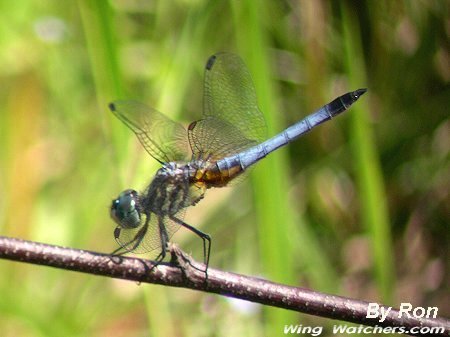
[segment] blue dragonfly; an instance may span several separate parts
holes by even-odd
[[[159,249],[159,254],[156,258],[157,264],[165,258],[168,243],[174,233],[182,226],[202,238],[204,260],[207,272],[211,248],[211,239],[209,235],[183,221],[186,208],[195,205],[202,199],[208,189],[227,186],[231,181],[245,173],[247,169],[272,152],[294,140],[320,124],[345,111],[365,93],[367,89],[359,89],[342,95],[266,141],[266,124],[264,118],[257,105],[255,89],[248,69],[238,56],[230,53],[217,53],[208,59],[205,69],[203,118],[193,122],[186,128],[156,110],[136,101],[117,101],[110,103],[109,108],[119,119],[133,131],[147,152],[162,165],[147,188],[141,194],[132,189],[125,190],[112,202],[110,213],[117,226],[114,232],[114,236],[120,247],[114,253],[144,253]]]

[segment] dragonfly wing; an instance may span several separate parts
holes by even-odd
[[[159,216],[154,213],[150,213],[147,222],[147,218],[144,214],[142,217],[141,225],[135,228],[124,228],[118,225],[113,233],[117,242],[125,251],[138,254],[150,252],[161,247],[162,240],[159,228],[159,221],[163,222],[165,230],[167,231],[169,240],[180,227],[180,225],[166,216],[157,217]],[[182,219],[184,218],[184,210],[182,210],[176,214],[177,218]]]
[[[136,253],[145,253],[162,246],[158,229],[157,219],[155,215],[152,213],[148,219],[144,216],[143,216],[141,225],[135,228],[125,228],[118,225],[114,231],[114,235],[117,242],[125,251]]]
[[[266,135],[266,126],[264,118],[257,105],[256,92],[249,72],[243,61],[236,55],[228,53],[219,53],[210,57],[205,68],[204,97],[204,105],[203,120],[191,124],[189,136],[192,150],[195,154],[212,153],[219,157],[224,154],[233,154],[251,146],[263,140]],[[243,145],[243,140],[247,140],[247,144]]]
[[[158,161],[162,163],[173,161],[184,160],[188,157],[188,147],[187,134],[185,128],[180,124],[173,121],[156,110],[136,101],[114,101],[109,106],[112,112],[117,117],[133,131],[147,152]]]
[[[207,118],[192,123],[189,125],[188,132],[189,140],[192,151],[197,158],[220,159],[230,154],[239,152],[253,145],[257,145],[257,142],[249,139],[244,136],[240,130],[233,125],[221,119],[213,118]]]

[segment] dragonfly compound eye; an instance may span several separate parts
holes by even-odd
[[[138,204],[138,192],[129,189],[124,191],[119,195],[117,199],[113,200],[111,207],[110,214],[112,218],[120,227],[125,229],[136,228],[140,225],[141,220],[140,215]]]

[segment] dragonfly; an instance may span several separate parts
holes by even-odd
[[[156,258],[157,264],[164,260],[170,239],[179,228],[183,227],[200,237],[203,243],[203,257],[207,273],[211,249],[211,236],[185,222],[184,217],[186,209],[197,204],[204,196],[208,189],[224,187],[246,173],[249,168],[275,150],[287,144],[324,122],[344,112],[365,93],[367,89],[359,89],[342,95],[266,141],[266,124],[263,115],[258,107],[255,88],[249,71],[240,57],[231,53],[218,53],[209,57],[205,68],[203,114],[201,119],[190,123],[186,130],[183,125],[172,120],[158,111],[136,101],[114,101],[108,105],[112,113],[134,132],[145,150],[162,165],[142,194],[133,189],[127,189],[111,202],[110,214],[117,226],[114,231],[114,236],[120,247],[113,254],[136,253],[144,253],[159,249],[159,254]]]

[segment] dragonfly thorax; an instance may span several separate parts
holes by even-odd
[[[181,162],[169,162],[167,163],[166,163],[157,171],[156,176],[159,177],[164,177],[164,179],[180,179],[180,177],[184,177],[188,176],[189,163]]]
[[[141,204],[145,205],[144,209],[148,209],[152,212],[161,216],[174,215],[187,207],[195,204],[202,199],[207,187],[195,183],[193,178],[198,170],[194,162],[170,162],[164,164],[157,172],[146,192],[140,200]]]

